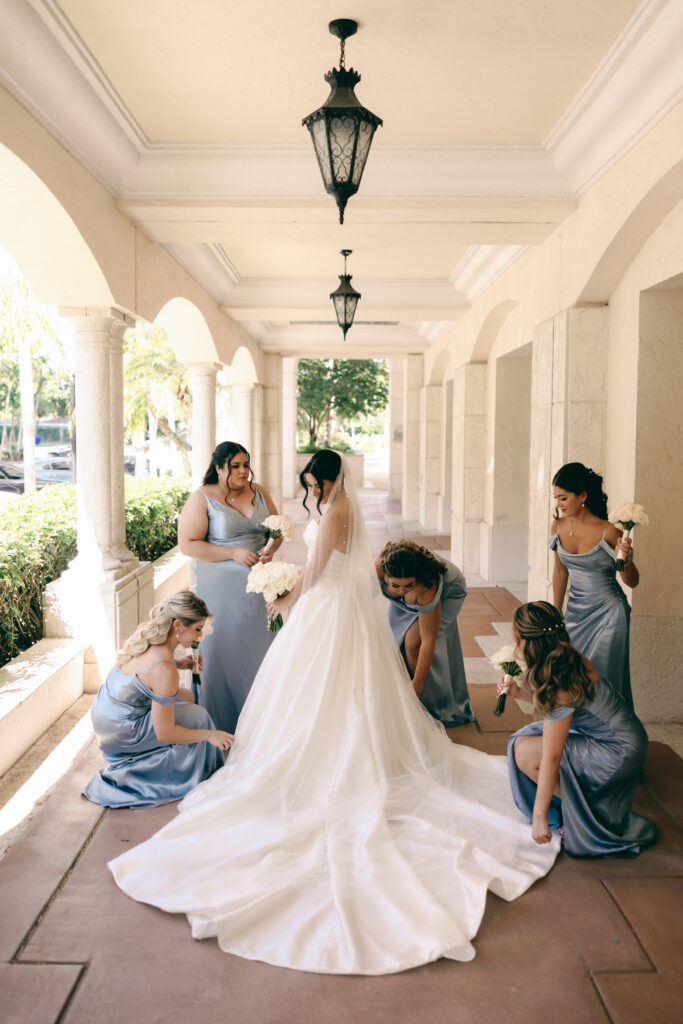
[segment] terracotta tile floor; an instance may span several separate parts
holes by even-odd
[[[661,841],[635,860],[578,861],[561,855],[550,875],[511,905],[491,896],[475,943],[477,959],[464,965],[443,960],[402,974],[376,978],[317,976],[279,969],[221,954],[214,941],[194,942],[183,917],[171,916],[129,900],[115,887],[105,861],[150,835],[174,814],[174,807],[104,812],[79,796],[80,788],[99,765],[99,753],[92,744],[57,786],[37,817],[0,863],[0,1018],[4,1024],[107,1024],[150,1022],[209,1024],[375,1024],[578,1024],[613,1021],[622,1024],[666,1024],[681,1019],[683,924],[683,764],[667,746],[653,742],[635,807],[657,823]],[[481,684],[471,687],[478,723],[450,731],[452,739],[499,755],[505,751],[507,733],[526,720],[513,703],[500,721],[491,716],[495,687]],[[508,621],[517,599],[499,587],[471,592],[460,617],[462,640],[470,656],[482,656],[474,636],[494,632],[491,622]],[[374,545],[411,528],[394,518],[386,531],[387,502],[374,495],[367,508]]]

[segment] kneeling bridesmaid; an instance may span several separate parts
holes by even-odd
[[[532,722],[511,736],[508,745],[508,763],[512,792],[517,805],[532,823],[532,837],[539,845],[550,841],[552,831],[563,830],[565,851],[579,857],[634,856],[657,839],[655,825],[632,811],[636,787],[646,758],[648,740],[642,724],[611,684],[601,676],[590,662],[571,646],[561,614],[546,601],[524,604],[513,614],[513,635],[527,667],[523,680],[524,690],[513,684],[509,692],[514,697],[524,696],[527,689],[544,720]]]
[[[98,692],[92,710],[93,724],[106,764],[82,792],[89,800],[106,807],[154,806],[178,800],[223,764],[223,753],[232,745],[233,735],[216,730],[207,712],[195,704],[192,692],[179,687],[178,668],[189,668],[191,659],[176,664],[173,655],[178,644],[188,647],[200,639],[210,614],[204,602],[188,590],[173,595],[154,607],[147,622],[142,623],[124,645],[105,682]]]

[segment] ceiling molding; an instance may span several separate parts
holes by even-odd
[[[450,280],[456,291],[465,296],[469,305],[529,248],[527,246],[505,245],[479,245],[470,247],[454,270]]]
[[[204,146],[157,144],[150,141],[55,0],[4,0],[0,7],[0,81],[115,195],[220,195],[319,196],[320,182],[309,144],[270,146]],[[422,146],[408,147],[375,145],[362,185],[365,196],[487,196],[568,196],[582,193],[681,99],[681,49],[683,10],[680,0],[645,0],[569,109],[540,146]]]
[[[568,179],[575,195],[583,194],[683,99],[683,4],[678,0],[645,0],[574,101],[544,141],[544,147],[551,155],[560,174]]]

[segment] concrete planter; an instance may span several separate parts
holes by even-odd
[[[364,454],[345,454],[345,458],[350,465],[357,487],[362,487],[364,484]],[[297,476],[296,487],[297,491],[299,487],[298,480],[298,476],[304,468],[311,457],[312,453],[297,453],[296,458],[296,470]]]

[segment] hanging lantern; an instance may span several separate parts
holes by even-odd
[[[357,31],[357,23],[350,19],[337,19],[329,23],[329,31],[341,40],[340,68],[334,68],[324,76],[332,89],[323,106],[303,119],[302,123],[310,132],[326,191],[335,197],[339,210],[339,221],[343,224],[345,207],[348,200],[358,189],[376,128],[382,125],[383,121],[360,104],[353,90],[361,77],[353,68],[345,69],[345,39]]]
[[[351,284],[351,275],[346,274],[346,261],[352,250],[345,249],[340,251],[344,258],[344,273],[339,276],[340,283],[336,290],[329,294],[333,303],[338,323],[343,332],[345,341],[347,332],[353,323],[358,301],[362,295],[356,291]]]

